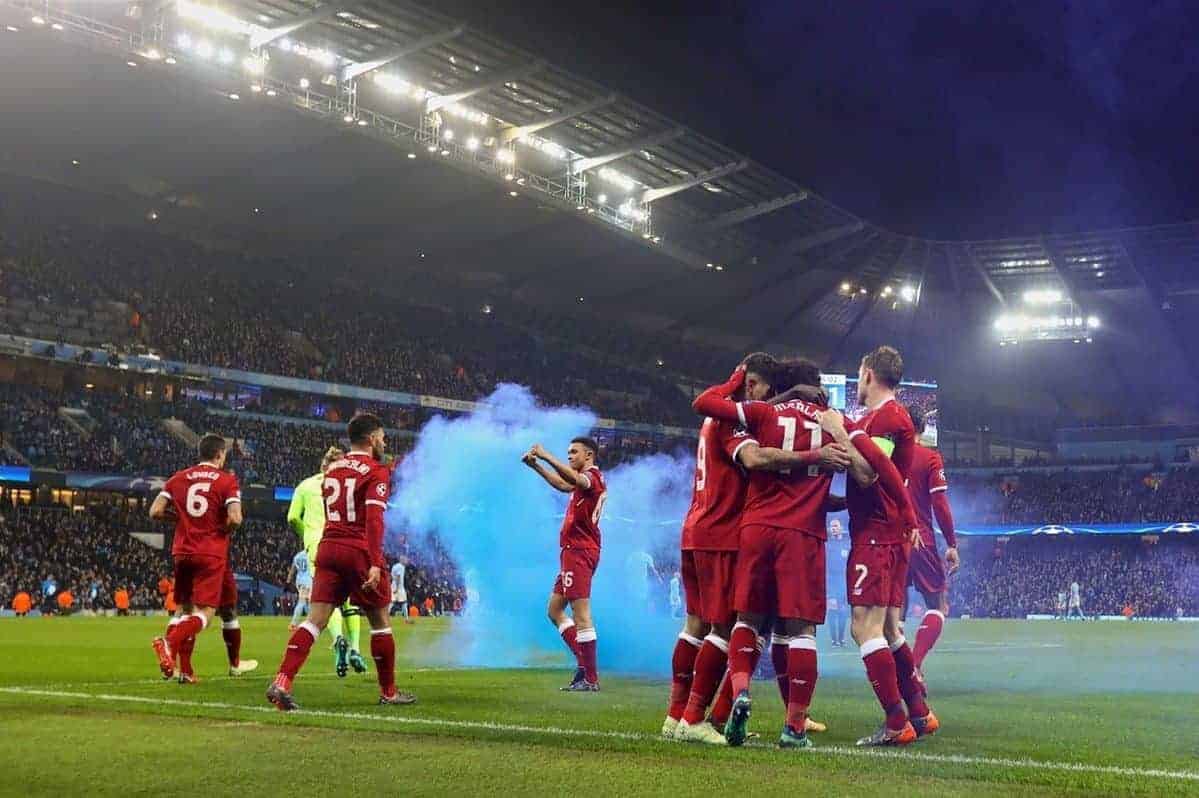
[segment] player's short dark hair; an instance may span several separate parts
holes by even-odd
[[[367,443],[373,433],[384,426],[380,418],[370,413],[357,413],[349,422],[347,426],[347,433],[351,444],[361,445]]]
[[[821,375],[820,368],[812,361],[802,358],[783,360],[778,365],[778,372],[781,383],[780,387],[784,390],[798,385],[803,385],[821,387]]]
[[[863,366],[873,372],[876,378],[889,388],[895,388],[900,384],[904,371],[904,361],[898,350],[891,346],[883,345],[873,350],[863,357],[862,362]]]
[[[765,352],[754,352],[746,356],[741,363],[745,368],[747,372],[751,372],[760,376],[776,388],[775,383],[779,364],[776,358]]]
[[[923,411],[914,405],[907,405],[906,408],[911,419],[915,430],[918,435],[923,434],[926,428],[926,420]]]
[[[599,447],[594,438],[587,436],[579,436],[572,439],[570,443],[577,443],[585,447],[590,450],[593,456],[597,456],[599,452]]]
[[[197,448],[199,456],[202,461],[209,461],[214,459],[227,449],[227,444],[226,440],[223,436],[213,433],[207,433],[201,437],[198,443]]]

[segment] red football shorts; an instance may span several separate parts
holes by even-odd
[[[848,603],[852,606],[880,606],[903,607],[906,593],[909,546],[905,544],[855,544],[851,546],[846,570]]]
[[[570,548],[562,548],[560,556],[560,570],[555,581],[552,592],[564,596],[567,600],[590,599],[592,580],[599,563],[600,554],[599,550]]]
[[[910,554],[907,583],[917,589],[921,594],[928,595],[946,592],[947,586],[947,579],[944,565],[936,547],[926,547],[912,550]]]
[[[686,601],[686,611],[688,615],[697,616],[707,623],[718,624],[728,624],[734,622],[736,613],[733,604],[736,576],[737,551],[715,551],[683,550],[681,554],[681,574]]]
[[[231,607],[236,608],[238,599],[238,589],[234,573],[231,567],[227,566],[222,581],[222,587],[219,608]]]
[[[221,605],[225,575],[229,570],[225,559],[217,556],[190,554],[185,554],[174,557],[174,596],[177,604],[217,608]]]
[[[328,540],[321,540],[317,552],[317,563],[311,595],[311,602],[326,603],[341,606],[348,597],[353,605],[364,608],[389,608],[391,603],[390,582],[388,575],[381,573],[379,582],[374,589],[364,590],[362,586],[368,577],[371,565],[369,556],[365,550]]]
[[[759,525],[742,526],[740,547],[736,564],[734,606],[737,611],[786,619],[799,619],[818,625],[824,623],[826,610],[826,581],[824,540],[797,530]]]

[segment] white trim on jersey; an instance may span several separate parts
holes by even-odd
[[[375,499],[367,499],[365,502],[366,505],[372,505],[382,507],[386,510],[387,503],[383,501]]]
[[[747,427],[747,422],[746,417],[744,409],[744,403],[740,402],[736,404],[736,406],[739,420],[742,427]]]
[[[929,492],[930,494],[940,492],[947,491],[948,487],[947,485],[943,486],[938,486],[930,488]]]
[[[739,465],[738,456],[742,448],[749,444],[759,445],[757,440],[751,438],[747,438],[737,445],[732,455],[733,462]]]

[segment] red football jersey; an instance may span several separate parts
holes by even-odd
[[[587,488],[576,487],[571,493],[560,533],[560,547],[565,548],[599,550],[601,546],[600,522],[606,497],[606,487],[603,476],[599,468],[593,465],[584,472],[590,482]]]
[[[322,541],[330,540],[367,551],[374,560],[382,560],[381,538],[378,542],[379,551],[372,551],[372,542],[368,539],[367,522],[367,507],[374,506],[386,511],[390,490],[390,470],[367,453],[352,452],[329,465],[323,480],[323,491],[326,519]]]
[[[708,417],[701,427],[697,449],[695,477],[692,502],[682,528],[682,550],[735,551],[739,548],[739,530],[748,482],[747,474],[736,462],[736,452],[742,446],[755,441],[745,431],[736,429],[732,424]]]
[[[159,495],[170,499],[174,504],[177,517],[171,555],[204,555],[227,559],[229,536],[226,526],[228,505],[242,501],[236,476],[230,472],[220,470],[209,464],[198,464],[175,473],[165,484]]]
[[[916,445],[911,471],[908,480],[908,489],[919,524],[920,533],[924,546],[932,550],[936,550],[933,522],[932,496],[936,493],[947,491],[948,487],[945,469],[941,455],[934,449],[920,445]]]
[[[742,527],[757,524],[797,530],[822,539],[826,538],[826,503],[832,483],[832,476],[815,465],[783,472],[753,471],[751,475],[741,520]],[[791,451],[815,450],[823,446],[823,431],[815,415],[825,409],[802,401],[789,401],[774,405],[762,402],[744,402],[739,405],[739,412],[751,436],[762,446]]]
[[[850,536],[855,543],[892,544],[906,542],[908,532],[901,520],[898,506],[881,488],[877,482],[863,489],[852,478],[847,480],[847,502],[850,521]],[[863,431],[872,438],[888,439],[893,445],[891,459],[902,477],[907,480],[911,471],[916,447],[916,435],[909,414],[896,400],[889,399],[854,423],[852,428]]]

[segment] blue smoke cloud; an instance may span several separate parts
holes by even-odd
[[[387,528],[391,534],[405,532],[418,541],[436,534],[456,562],[467,583],[468,606],[441,650],[429,654],[438,661],[461,666],[518,667],[570,664],[566,649],[545,614],[545,605],[559,568],[558,534],[567,499],[520,462],[520,456],[538,441],[564,459],[569,440],[594,428],[595,415],[580,408],[543,408],[525,387],[501,384],[478,411],[464,416],[434,418],[421,430],[416,446],[397,471]],[[601,671],[648,674],[668,673],[670,642],[680,626],[660,600],[665,591],[648,576],[638,554],[677,549],[679,523],[688,508],[694,463],[690,456],[653,455],[605,472],[609,492],[602,523],[603,552],[592,590],[592,611],[597,628]]]

